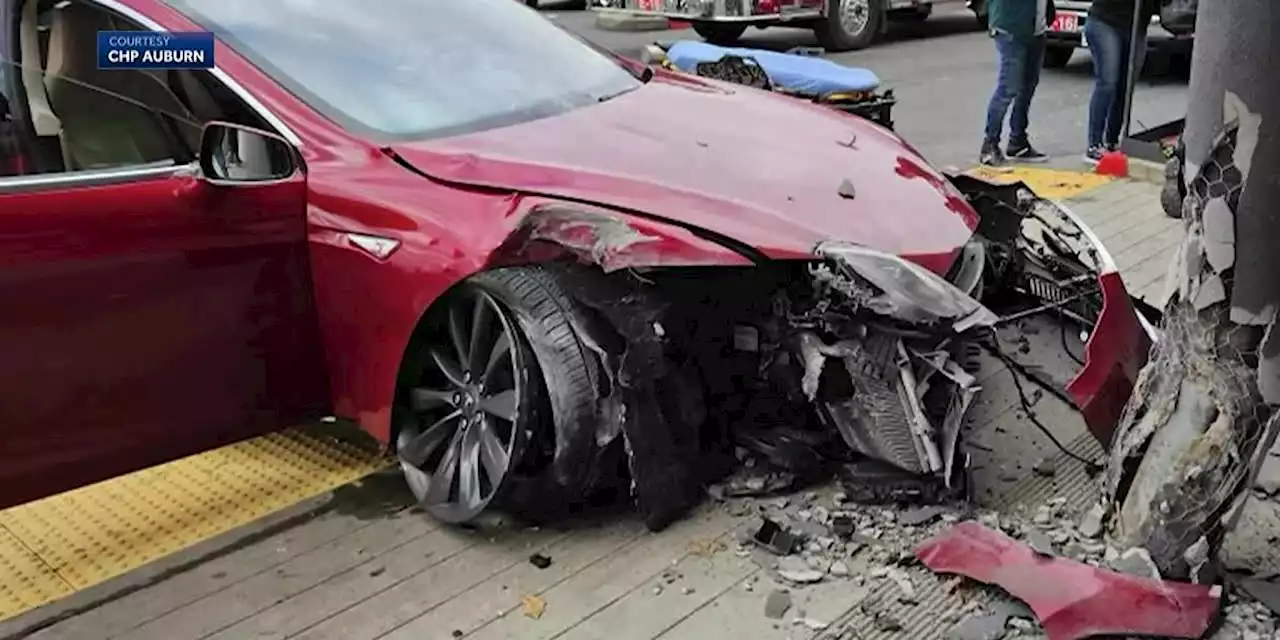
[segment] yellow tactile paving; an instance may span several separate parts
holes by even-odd
[[[75,589],[60,577],[32,551],[6,529],[0,526],[0,619],[8,618],[45,603],[71,594]]]
[[[1003,168],[980,167],[968,170],[971,175],[998,182],[1008,182],[1023,181],[1039,196],[1054,200],[1062,200],[1078,196],[1088,191],[1111,182],[1113,178],[1090,172],[1060,170],[1018,166]]]
[[[304,427],[250,440],[141,471],[0,512],[0,619],[7,618],[106,580],[374,472],[390,463],[383,455]]]

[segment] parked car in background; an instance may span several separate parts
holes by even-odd
[[[619,9],[634,13],[665,16],[671,19],[691,22],[694,30],[706,41],[718,45],[733,45],[749,27],[764,28],[777,26],[812,29],[822,46],[831,51],[845,51],[866,48],[883,34],[892,20],[927,20],[936,5],[956,3],[962,0],[592,0],[592,7],[602,9]],[[964,0],[966,5],[985,26],[987,17],[986,0]]]
[[[1047,34],[1048,43],[1043,64],[1050,68],[1061,68],[1068,65],[1077,49],[1088,49],[1088,44],[1084,37],[1084,28],[1088,15],[1091,0],[1055,0],[1056,17]],[[1194,25],[1183,22],[1165,25],[1158,14],[1153,17],[1148,32],[1148,48],[1162,54],[1177,55],[1187,55],[1190,51],[1194,34]]]

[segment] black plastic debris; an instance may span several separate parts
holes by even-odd
[[[713,499],[720,500],[739,497],[758,497],[782,493],[796,488],[798,481],[797,475],[788,472],[756,467],[741,469],[722,481],[708,486],[708,493]]]
[[[792,533],[775,521],[768,518],[762,518],[760,526],[752,537],[753,542],[765,549],[778,555],[789,555],[795,552],[802,542],[801,538]]]
[[[855,520],[852,516],[845,514],[836,514],[831,517],[830,526],[831,532],[835,535],[842,538],[850,538],[856,530],[857,524]]]
[[[921,504],[935,504],[947,501],[955,493],[946,487],[940,479],[935,476],[918,475],[877,460],[866,459],[842,466],[839,471],[839,479],[848,501],[862,504],[881,505],[904,503]]]
[[[546,569],[552,565],[552,559],[549,557],[540,553],[534,553],[529,558],[530,563],[539,569]]]

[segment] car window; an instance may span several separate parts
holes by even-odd
[[[0,83],[7,78],[15,147],[25,147],[21,170],[22,174],[172,166],[189,163],[196,156],[203,124],[216,119],[267,129],[255,113],[205,71],[147,70],[105,70],[97,68],[96,33],[103,30],[143,30],[142,26],[86,0],[29,0],[40,3],[17,16],[19,41],[8,60],[0,60]],[[0,176],[4,176],[5,128],[0,123]]]
[[[420,139],[477,131],[555,114],[589,105],[635,88],[640,82],[615,60],[573,36],[516,0],[380,0],[371,3],[307,0],[165,0],[224,41],[305,102],[349,130],[377,139]]]

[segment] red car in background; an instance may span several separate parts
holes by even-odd
[[[1087,363],[1067,388],[1104,439],[1145,360],[1151,333],[1133,307],[1105,251],[1071,213],[1024,190],[940,175],[899,137],[858,118],[793,99],[644,67],[603,53],[511,0],[386,0],[370,6],[290,0],[0,0],[0,94],[8,104],[0,156],[0,335],[0,506],[11,505],[325,415],[352,421],[397,451],[411,486],[433,515],[452,522],[471,519],[491,504],[574,498],[625,475],[654,527],[680,511],[717,422],[779,384],[786,404],[840,432],[854,449],[873,455],[875,438],[915,438],[929,455],[897,466],[950,479],[954,442],[949,413],[913,419],[938,421],[938,440],[844,418],[856,400],[819,378],[821,357],[853,362],[852,348],[880,372],[851,382],[899,385],[902,376],[954,371],[920,354],[995,330],[1000,315],[1045,306],[1088,333]],[[100,30],[211,30],[219,39],[212,71],[110,71],[98,69],[94,35]],[[872,342],[894,353],[871,358]]]

